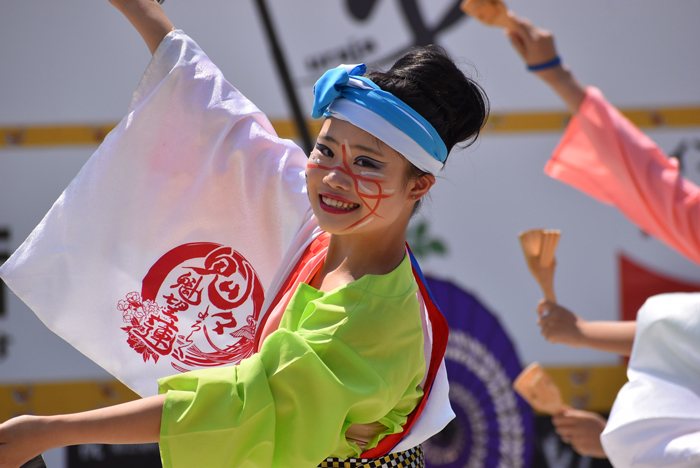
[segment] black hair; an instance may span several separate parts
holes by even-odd
[[[408,105],[422,116],[433,126],[444,142],[449,153],[453,147],[462,142],[466,142],[463,147],[467,147],[475,142],[487,120],[489,112],[488,99],[483,89],[472,79],[468,77],[460,70],[442,47],[435,45],[429,45],[414,49],[402,57],[387,72],[373,72],[365,75],[382,89],[392,94]],[[426,174],[410,163],[405,177],[405,183]],[[414,207],[414,214],[418,208],[420,201]]]

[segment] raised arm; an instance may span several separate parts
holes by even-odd
[[[154,54],[158,46],[166,35],[175,28],[163,10],[159,3],[155,0],[109,0],[111,4],[123,13],[140,34],[146,43],[151,53]]]
[[[16,468],[44,451],[54,448],[71,445],[93,443],[116,444],[150,443],[159,441],[159,437],[162,412],[165,395],[158,395],[118,405],[80,413],[51,416],[22,416],[11,419],[0,425],[0,468]]]
[[[513,15],[513,22],[516,28],[505,30],[513,46],[520,55],[528,68],[532,73],[550,86],[562,99],[571,113],[575,114],[586,97],[586,90],[567,67],[560,60],[550,67],[559,57],[557,53],[553,35],[548,31],[537,28],[531,22]]]
[[[645,232],[657,238],[700,265],[700,187],[683,178],[676,160],[668,158],[655,143],[606,100],[600,91],[592,87],[585,89],[564,65],[556,61],[557,54],[552,34],[535,27],[526,20],[515,18],[515,29],[508,33],[513,45],[533,73],[547,83],[560,96],[574,116],[545,169],[545,173],[580,190],[599,201],[615,206]]]
[[[636,330],[636,321],[585,321],[567,309],[555,303],[548,301],[540,301],[537,310],[540,317],[538,321],[543,335],[548,342],[565,344],[574,347],[586,347],[602,351],[610,352],[626,356],[631,355]]]

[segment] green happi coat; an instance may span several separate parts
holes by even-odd
[[[294,293],[284,313],[279,329],[265,339],[260,352],[234,366],[195,371],[160,379],[160,393],[168,392],[162,418],[160,448],[164,468],[179,467],[257,467],[294,468],[315,467],[327,457],[347,458],[360,456],[361,448],[345,439],[345,432],[351,424],[381,422],[388,429],[368,443],[366,449],[374,448],[384,435],[401,432],[401,426],[424,394],[420,386],[425,373],[424,340],[416,284],[409,259],[407,255],[398,268],[386,275],[369,275],[329,292],[321,292],[302,282]]]

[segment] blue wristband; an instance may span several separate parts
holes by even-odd
[[[532,72],[535,71],[539,71],[554,67],[560,64],[561,60],[559,56],[556,56],[555,58],[550,61],[536,65],[531,65],[527,66],[527,69]]]

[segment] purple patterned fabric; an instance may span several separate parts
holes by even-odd
[[[426,466],[434,468],[469,467],[496,467],[529,468],[534,448],[534,418],[531,408],[511,389],[512,382],[522,370],[515,348],[496,317],[483,306],[476,298],[449,282],[429,278],[425,279],[450,327],[450,336],[445,357],[450,385],[450,402],[457,416],[445,429],[424,444]]]

